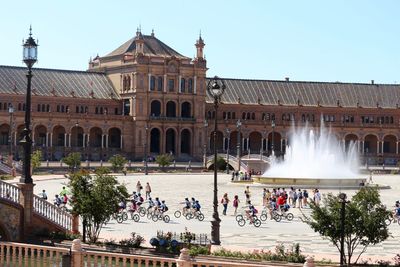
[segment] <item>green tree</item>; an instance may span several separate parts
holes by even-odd
[[[127,163],[127,160],[121,155],[117,154],[113,156],[109,159],[109,161],[112,165],[112,167],[115,173],[116,172],[121,171],[126,163]]]
[[[74,170],[74,171],[80,167],[81,163],[81,154],[78,152],[75,152],[71,153],[66,157],[61,160],[64,162],[68,167],[69,165],[70,170]]]
[[[169,154],[162,154],[157,156],[155,161],[157,162],[155,163],[158,163],[160,167],[164,170],[164,168],[170,166],[172,161],[172,156]]]
[[[32,175],[36,169],[41,166],[42,154],[41,150],[35,150],[31,155],[31,161]]]
[[[226,160],[224,158],[217,156],[217,170],[226,170]],[[214,157],[208,162],[212,165],[214,164]]]
[[[84,223],[84,227],[83,234],[88,237],[90,242],[97,242],[102,226],[107,222],[110,217],[116,210],[120,201],[126,199],[129,195],[125,185],[121,184],[117,181],[116,177],[112,176],[107,168],[98,168],[93,176],[88,171],[82,171],[71,174],[69,184],[72,196],[71,199],[72,212],[81,216]]]
[[[351,199],[346,205],[345,222],[345,231],[344,235],[345,245],[344,252],[345,258],[344,260],[347,265],[350,265],[355,250],[360,246],[360,252],[354,262],[356,264],[360,257],[367,249],[371,245],[377,244],[387,239],[390,234],[385,221],[391,216],[391,212],[381,203],[378,187],[362,187]],[[329,240],[335,245],[340,253],[341,222],[340,218],[341,204],[339,198],[330,193],[324,196],[323,206],[318,206],[313,202],[310,203],[311,213],[310,217],[304,216],[306,222],[313,230]]]

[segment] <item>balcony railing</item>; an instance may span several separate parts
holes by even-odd
[[[195,118],[191,117],[176,117],[158,116],[150,116],[150,120],[163,121],[170,121],[187,122],[195,122],[196,120]]]

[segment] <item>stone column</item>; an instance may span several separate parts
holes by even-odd
[[[193,89],[194,94],[196,94],[197,90],[197,76],[194,76]]]
[[[151,79],[151,73],[148,73],[148,91],[151,91],[151,81],[150,83]]]
[[[227,150],[226,149],[226,139],[227,138],[223,137],[223,151]]]
[[[120,140],[120,149],[123,149],[123,136],[121,133]],[[146,140],[146,142],[147,142],[147,141]]]
[[[73,240],[71,248],[71,267],[81,267],[85,266],[83,264],[84,251],[82,248],[81,241],[80,239],[76,239],[74,240]]]
[[[101,143],[101,148],[104,148],[104,136],[106,135],[102,134]]]
[[[85,148],[85,141],[86,137],[85,139],[85,133],[83,133],[82,147]]]
[[[47,131],[46,136],[46,147],[49,147],[49,134]]]
[[[398,150],[398,146],[399,142],[397,140],[396,142],[396,153],[397,155],[399,151]]]
[[[182,93],[181,80],[181,75],[179,75],[178,78],[178,92],[181,93]]]
[[[21,241],[27,239],[28,235],[31,231],[33,226],[32,224],[33,212],[33,187],[36,185],[32,183],[28,184],[22,183],[18,183],[17,185],[21,191],[20,194],[19,204],[23,207],[23,222],[22,233],[20,237]]]
[[[163,83],[164,87],[164,92],[167,92],[167,76],[168,75],[164,74],[164,85]]]
[[[67,133],[65,133],[64,136],[64,147],[67,147]]]
[[[69,137],[69,147],[71,147],[71,138],[72,134],[70,132]]]
[[[361,141],[362,146],[361,147],[361,153],[364,154],[365,146],[364,145],[364,141],[365,140]]]
[[[380,152],[380,141],[377,141],[377,154],[381,153]]]
[[[108,148],[108,135],[105,135],[106,138],[105,143],[105,147]]]
[[[53,145],[53,133],[50,133],[50,141],[49,146],[52,147]]]
[[[384,141],[381,141],[381,154],[385,153],[384,152]]]
[[[90,147],[90,134],[87,134],[87,144],[86,142],[87,147]]]

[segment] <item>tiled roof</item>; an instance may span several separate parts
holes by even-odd
[[[183,56],[167,45],[155,37],[150,35],[141,35],[144,40],[144,54],[151,56],[174,56],[178,58],[183,58],[187,59],[187,57]],[[131,52],[132,54],[136,50],[135,37],[129,40],[113,51],[104,57],[108,57],[122,55],[127,52]]]
[[[386,84],[371,84],[351,83],[329,82],[313,82],[291,81],[261,80],[231,79],[224,79],[226,85],[226,89],[222,99],[222,103],[238,104],[240,98],[240,103],[245,104],[251,104],[278,105],[278,103],[285,105],[292,105],[315,106],[319,105],[324,106],[331,106],[354,107],[375,108],[378,106],[384,108],[395,108],[400,106],[400,85]],[[211,97],[207,96],[207,102],[212,102]]]
[[[119,98],[110,81],[105,74],[102,73],[79,71],[48,69],[33,68],[32,89],[33,95],[50,96],[75,97],[80,98],[91,98],[104,99]],[[0,66],[0,94],[25,94],[27,85],[27,77],[26,79],[27,68],[23,67],[9,66]]]

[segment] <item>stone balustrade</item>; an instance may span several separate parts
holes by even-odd
[[[73,216],[69,213],[52,204],[45,200],[35,195],[34,194],[33,200],[33,204],[34,212],[44,217],[54,223],[57,224],[65,229],[69,231],[72,231],[73,221]]]
[[[16,186],[5,182],[0,180],[0,197],[3,198],[10,200],[16,203],[19,203],[20,199],[20,188],[19,188]]]

